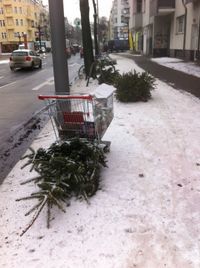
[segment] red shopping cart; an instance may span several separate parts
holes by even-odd
[[[65,140],[69,138],[75,137],[86,138],[90,140],[97,140],[100,144],[102,137],[113,118],[113,110],[112,99],[109,103],[109,108],[106,104],[105,101],[99,100],[93,96],[89,95],[41,95],[37,97],[41,100],[45,101],[45,105],[46,105],[57,140]],[[104,143],[109,144],[106,142],[102,142]]]

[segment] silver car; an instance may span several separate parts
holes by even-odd
[[[35,67],[40,68],[42,68],[42,60],[40,56],[34,51],[27,49],[21,49],[19,50],[15,50],[11,53],[9,67],[10,65],[10,69],[13,71],[17,68],[29,68],[34,69]]]

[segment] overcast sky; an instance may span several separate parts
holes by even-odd
[[[64,13],[65,15],[68,19],[70,23],[73,23],[74,19],[77,17],[81,18],[80,17],[80,11],[79,4],[79,0],[63,0],[64,6]],[[99,15],[100,17],[105,16],[108,18],[109,18],[110,12],[112,5],[113,0],[98,0],[99,6]],[[93,12],[92,0],[88,0],[90,1],[90,12],[92,16]],[[48,4],[48,0],[43,0],[44,5],[45,4]]]

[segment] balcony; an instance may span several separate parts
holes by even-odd
[[[5,12],[4,15],[6,18],[12,18],[13,16],[13,12]]]
[[[175,10],[175,0],[157,0],[157,14],[160,15],[167,15],[173,13]]]
[[[150,16],[158,16],[167,15],[173,13],[175,10],[175,0],[155,0],[151,2],[150,7]]]
[[[15,26],[14,24],[9,24],[11,25],[7,25],[6,28],[8,30],[12,30],[16,27]]]
[[[142,13],[137,13],[133,15],[132,19],[132,23],[131,27],[133,27],[135,29],[141,28],[143,23],[143,18]]]
[[[200,0],[185,0],[186,5],[187,4],[190,3],[197,4],[195,3],[200,3]]]
[[[13,1],[11,0],[4,0],[3,3],[4,6],[9,6],[13,4]]]

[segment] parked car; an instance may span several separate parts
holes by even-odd
[[[79,49],[80,53],[80,58],[83,58],[84,54],[83,51],[83,47],[80,47],[80,51]]]
[[[29,68],[34,69],[35,67],[40,68],[42,68],[42,60],[39,54],[38,54],[34,51],[27,49],[21,49],[19,50],[15,50],[11,53],[9,65],[11,70],[13,71],[17,68]]]
[[[108,48],[107,46],[108,51],[112,53],[113,51],[116,52],[120,52],[120,51],[122,52],[128,50],[129,50],[129,43],[128,39],[121,40],[117,39],[113,40],[109,40],[108,43]]]
[[[41,47],[38,52],[42,54],[42,53],[46,53],[46,48],[45,47]]]
[[[79,52],[79,45],[77,44],[72,44],[72,45],[76,54],[77,53]]]
[[[71,54],[75,55],[76,53],[76,52],[73,46],[70,47]]]
[[[70,47],[67,47],[66,50],[67,59],[71,58],[71,51]]]

